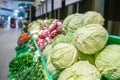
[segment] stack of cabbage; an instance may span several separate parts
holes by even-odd
[[[83,14],[74,14],[69,16],[64,20],[62,29],[64,30],[66,34],[65,35],[61,34],[54,38],[53,42],[45,47],[45,50],[42,52],[46,60],[47,58],[47,67],[50,72],[53,76],[54,80],[101,80],[101,79],[103,75],[111,80],[120,80],[120,61],[118,61],[120,56],[120,46],[118,45],[112,45],[106,46],[106,45],[108,38],[108,33],[104,27],[103,28],[104,20],[104,19],[99,13],[91,11],[89,11]]]

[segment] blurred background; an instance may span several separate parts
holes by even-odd
[[[104,16],[105,20],[105,25],[104,25],[107,30],[108,30],[110,34],[119,35],[120,35],[120,15],[119,17],[120,11],[119,9],[120,5],[119,6],[120,1],[118,0],[0,0],[0,27],[15,27],[15,24],[18,24],[16,25],[26,22],[30,22],[36,19],[42,18],[40,19],[51,18],[58,18],[62,20],[63,20],[69,15],[75,13],[84,13],[84,12],[92,10],[92,11],[96,11],[100,13]],[[13,24],[8,24],[11,23]]]

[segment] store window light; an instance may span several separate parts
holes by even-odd
[[[41,2],[45,2],[47,0],[41,0]]]
[[[18,16],[18,12],[20,11],[16,10],[14,12],[14,16]]]

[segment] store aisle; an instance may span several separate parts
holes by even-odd
[[[17,44],[17,40],[20,33],[20,30],[16,29],[0,29],[0,80],[7,80],[7,76],[9,71],[9,66],[8,68],[9,63],[15,56],[15,48]]]

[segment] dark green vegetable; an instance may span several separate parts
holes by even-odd
[[[28,53],[30,54],[25,54],[21,55],[18,57],[13,59],[10,63],[9,68],[10,72],[9,77],[8,75],[9,80],[15,80],[13,79],[18,80],[48,80],[45,72],[39,57],[39,59],[38,59],[36,63],[34,60],[34,53]]]

